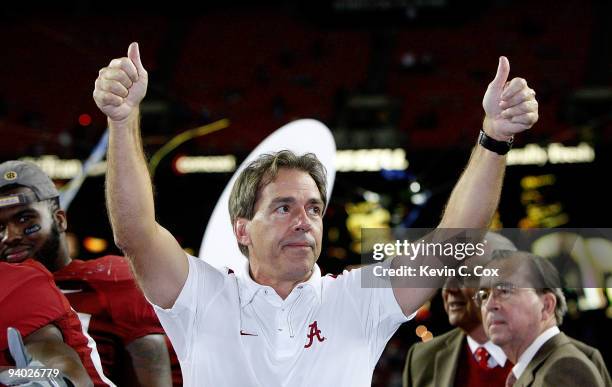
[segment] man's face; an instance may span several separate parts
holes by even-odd
[[[444,307],[449,319],[449,323],[453,326],[459,327],[465,331],[470,332],[482,324],[482,317],[480,309],[476,304],[473,298],[479,285],[478,277],[473,274],[469,277],[451,277],[447,279],[442,290],[442,296]],[[489,259],[489,256],[474,256],[460,263],[465,266],[467,273],[474,273],[474,266],[481,265]]]
[[[30,204],[0,208],[0,260],[12,263],[21,262],[28,258],[35,258],[46,266],[56,258],[59,245],[59,228],[46,202],[37,202]],[[2,195],[14,194],[31,192],[28,188],[20,187],[3,191]]]
[[[303,280],[309,277],[314,265],[320,254],[321,248],[323,205],[319,191],[312,177],[304,171],[281,168],[274,180],[260,190],[255,207],[255,215],[246,225],[246,238],[242,243],[248,246],[251,269],[256,268],[258,276],[262,274],[272,280]]]
[[[507,286],[508,291],[501,292],[495,296],[493,291],[481,307],[485,332],[492,342],[502,347],[506,347],[526,349],[542,331],[542,326],[546,319],[543,313],[544,308],[543,295],[538,294],[527,281],[528,275],[527,265],[517,265],[512,259],[504,260],[492,267],[499,268],[499,277],[486,286],[494,287],[500,285]]]
[[[449,323],[453,326],[459,327],[468,332],[475,328],[481,324],[481,315],[480,310],[473,300],[475,289],[462,287],[444,287],[442,290],[442,296],[445,310],[448,315]]]

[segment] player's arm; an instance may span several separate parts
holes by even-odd
[[[481,229],[483,236],[490,223],[499,202],[507,156],[498,154],[476,144],[466,168],[454,188],[448,201],[441,221],[435,234],[437,239],[443,240],[453,235],[440,229]],[[489,85],[483,99],[483,106],[486,115],[483,124],[483,130],[490,137],[498,141],[507,141],[517,134],[532,127],[538,119],[538,104],[535,98],[535,92],[529,88],[525,80],[517,77],[507,83],[510,67],[507,58],[501,56],[495,78]],[[442,276],[428,278],[428,286],[422,288],[410,287],[409,278],[401,278],[395,277],[392,281],[395,296],[404,313],[409,315],[419,308],[425,301],[432,297],[446,279]],[[442,267],[443,263],[432,257],[423,256],[417,257],[396,257],[392,266],[397,267],[408,263],[413,267],[417,267],[421,264]],[[443,264],[457,265],[458,261],[451,259]]]
[[[165,309],[173,305],[187,279],[188,271],[188,263],[186,255],[173,236],[156,222],[153,195],[153,189],[142,147],[140,124],[139,106],[146,93],[148,81],[148,75],[141,62],[138,45],[133,42],[128,49],[128,56],[112,60],[108,66],[100,70],[93,95],[96,104],[108,118],[109,131],[108,168],[106,176],[106,196],[110,219],[116,243],[131,260],[136,276],[148,299]]]
[[[126,346],[127,351],[130,357],[133,367],[135,380],[131,385],[146,387],[171,387],[172,383],[170,359],[164,335],[158,334],[152,334],[134,340]]]
[[[62,335],[59,329],[53,325],[49,324],[41,328],[24,338],[24,345],[31,356],[42,363],[48,368],[54,368],[58,369],[66,375],[77,386],[94,386],[86,371],[77,353],[71,347],[64,343]]]

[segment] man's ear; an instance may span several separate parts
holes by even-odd
[[[234,223],[234,233],[239,244],[247,246],[251,245],[250,233],[249,235],[248,224],[251,222],[245,218],[237,218]]]
[[[65,211],[61,209],[59,209],[54,212],[53,217],[54,220],[60,232],[65,232],[67,229],[67,216]]]
[[[546,321],[547,320],[552,316],[553,319],[556,319],[555,315],[556,305],[557,300],[554,294],[550,292],[545,292],[542,297],[543,303],[543,311],[542,309],[543,317]]]

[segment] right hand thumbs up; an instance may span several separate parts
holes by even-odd
[[[101,69],[95,83],[93,95],[94,100],[101,111],[112,121],[119,122],[126,120],[137,111],[138,106],[146,94],[148,79],[148,75],[141,62],[138,44],[134,42],[129,45],[127,57],[113,59],[108,66]]]

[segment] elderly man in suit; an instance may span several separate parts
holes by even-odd
[[[425,343],[418,343],[412,346],[408,352],[403,377],[403,387],[438,386],[503,386],[512,366],[501,348],[491,342],[487,337],[483,328],[480,310],[473,300],[478,280],[471,285],[465,280],[460,283],[453,280],[447,281],[441,292],[445,310],[448,315],[449,323],[456,328]],[[491,254],[502,250],[517,251],[512,242],[498,233],[488,232],[485,237],[487,250],[482,258],[489,259]],[[475,267],[478,262],[471,261],[470,267]],[[471,259],[478,261],[478,256]]]
[[[428,342],[414,344],[408,352],[403,376],[403,387],[420,386],[504,386],[508,374],[514,365],[507,357],[501,348],[487,338],[482,322],[482,316],[474,298],[476,289],[448,282],[442,291],[442,297],[450,324],[456,328]],[[569,337],[572,344],[588,357],[596,367],[602,378],[606,387],[612,387],[612,382],[601,353],[597,349]],[[504,257],[517,249],[512,242],[498,233],[490,232],[485,236],[489,251],[485,255],[485,259],[491,256]]]
[[[505,387],[584,386],[605,386],[604,378],[592,361],[565,335],[558,328],[567,309],[557,270],[548,260],[526,252],[511,252],[497,256],[486,267],[498,270],[496,275],[481,279],[481,288],[476,294],[475,299],[482,312],[484,329],[491,341],[502,348],[509,359],[514,365],[506,380]]]

